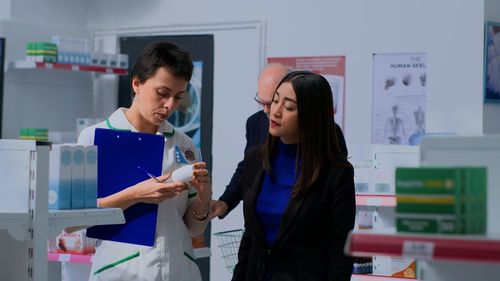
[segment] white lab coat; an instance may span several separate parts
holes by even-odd
[[[173,198],[159,204],[156,231],[155,246],[151,247],[110,241],[101,241],[96,250],[91,270],[90,281],[104,280],[109,281],[117,280],[158,281],[201,281],[201,275],[197,264],[195,260],[191,237],[183,219],[184,214],[190,206],[196,195],[196,189],[190,186],[189,190]],[[181,132],[175,130],[170,123],[166,122],[158,128],[158,133],[166,136],[162,169],[163,173],[170,172],[183,165],[183,159],[194,161],[193,156],[197,155],[191,139]],[[78,143],[86,145],[93,144],[95,128],[104,128],[137,131],[128,121],[124,113],[127,109],[121,108],[116,111],[105,121],[86,128],[82,131],[78,139]]]

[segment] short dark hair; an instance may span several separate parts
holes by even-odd
[[[167,69],[171,75],[177,78],[181,78],[187,81],[190,81],[193,71],[194,66],[189,53],[173,44],[166,42],[156,42],[146,47],[139,55],[133,64],[130,76],[131,80],[135,77],[142,83],[143,83],[150,78],[155,75],[158,69],[163,67]],[[132,89],[131,93],[133,98],[136,94]]]
[[[278,87],[284,83],[291,83],[293,89],[296,95],[298,115],[299,135],[299,140],[296,165],[298,177],[292,192],[293,198],[303,193],[317,180],[322,166],[333,165],[344,167],[350,165],[341,150],[337,139],[335,127],[332,91],[328,81],[323,76],[307,71],[293,71],[286,75],[278,85]],[[275,145],[276,137],[269,135],[261,151],[264,168],[270,174],[272,170],[271,164],[271,159]]]

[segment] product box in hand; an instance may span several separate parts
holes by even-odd
[[[71,176],[72,150],[70,146],[64,145],[53,145],[49,155],[49,200],[48,205],[49,209],[71,209]]]
[[[477,234],[484,233],[486,226],[486,210],[485,206],[486,200],[486,172],[484,168],[455,167],[445,168],[397,168],[396,173],[396,192],[397,196],[396,219],[397,230],[407,232],[437,233],[450,234],[456,233],[469,234]]]

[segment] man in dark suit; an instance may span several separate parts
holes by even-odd
[[[246,155],[249,148],[262,144],[265,140],[268,134],[269,126],[269,121],[268,116],[272,99],[278,84],[281,80],[290,70],[284,65],[277,63],[270,63],[263,69],[259,75],[258,84],[258,91],[254,99],[263,109],[255,113],[248,118],[246,122],[246,135],[247,143],[244,151]],[[212,201],[212,208],[210,218],[218,216],[221,220],[223,218],[236,207],[243,198],[242,184],[243,182],[243,176],[245,168],[242,160],[238,165],[232,177],[223,194],[218,201]],[[345,140],[342,132],[339,126],[335,123],[337,137],[341,149],[347,157],[347,150]]]

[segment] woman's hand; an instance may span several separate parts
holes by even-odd
[[[158,204],[164,201],[172,198],[183,192],[188,189],[188,185],[184,183],[179,182],[173,183],[165,183],[171,177],[171,173],[163,175],[156,178],[161,182],[158,182],[154,179],[149,179],[141,182],[131,187],[130,188],[133,195],[135,199],[135,203],[151,203]]]
[[[193,164],[193,178],[191,182],[190,182],[193,187],[197,189],[198,193],[197,197],[202,202],[200,203],[210,204],[211,198],[212,197],[211,180],[208,170],[206,168],[206,162],[197,162]]]

